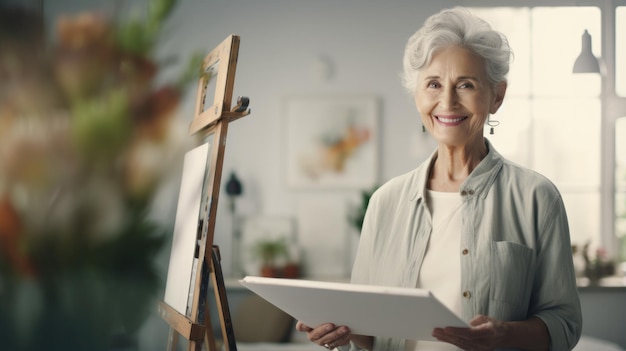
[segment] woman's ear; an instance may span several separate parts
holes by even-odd
[[[507,87],[507,83],[505,82],[501,82],[499,83],[498,83],[495,89],[493,102],[490,108],[490,112],[491,114],[495,114],[502,104],[504,99]]]

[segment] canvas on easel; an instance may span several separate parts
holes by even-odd
[[[217,350],[215,339],[213,335],[207,300],[209,285],[213,286],[225,350],[235,351],[236,347],[221,268],[219,248],[213,244],[214,233],[226,137],[229,123],[249,114],[248,98],[239,98],[236,106],[231,107],[232,94],[239,46],[239,36],[231,35],[205,57],[202,67],[203,73],[199,79],[194,118],[190,125],[189,135],[201,137],[203,143],[186,153],[183,166],[183,173],[180,190],[164,299],[158,306],[159,314],[170,326],[167,350],[176,350],[180,335],[188,341],[187,350]]]

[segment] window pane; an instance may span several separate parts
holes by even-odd
[[[525,7],[516,8],[510,7],[498,7],[494,8],[472,8],[471,11],[488,22],[494,29],[503,33],[507,38],[513,52],[508,78],[509,84],[507,91],[507,96],[526,95],[530,94],[530,9]]]
[[[626,7],[622,6],[616,8],[616,55],[616,92],[619,96],[626,97]]]
[[[600,136],[601,108],[599,100],[589,98],[569,99],[563,98],[561,99],[536,99],[533,104],[534,125],[532,138],[534,150],[534,168],[549,178],[565,191],[570,187],[597,188],[600,183]]]
[[[489,118],[499,122],[498,126],[494,127],[494,135],[489,134],[489,125],[485,129],[485,137],[489,139],[497,150],[505,157],[512,161],[524,166],[531,168],[532,167],[530,155],[532,146],[529,140],[531,121],[530,104],[528,98],[512,97],[506,97],[503,104],[497,113]]]
[[[626,192],[617,192],[616,195],[616,201],[615,206],[617,215],[615,225],[615,230],[618,241],[619,246],[617,251],[618,259],[624,261],[626,260]]]
[[[615,125],[615,170],[616,186],[617,190],[626,192],[626,116],[617,119]]]
[[[574,194],[562,193],[563,200],[566,208],[570,232],[570,236],[572,243],[582,245],[589,241],[594,246],[602,245],[599,243],[600,237],[598,230],[600,221],[600,197],[598,192],[591,193],[578,193]]]
[[[592,50],[595,56],[599,58],[601,51],[601,13],[598,7],[538,7],[532,9],[532,66],[531,85],[534,93],[538,96],[599,96],[601,92],[601,79],[599,74],[572,74],[572,67],[581,50],[581,40],[584,30],[587,29],[592,38]]]
[[[616,190],[615,203],[615,212],[616,216],[615,227],[615,233],[618,239],[619,246],[617,254],[621,260],[626,260],[626,117],[621,117],[616,121],[615,130],[615,154],[616,158],[615,175]]]

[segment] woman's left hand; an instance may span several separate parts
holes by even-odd
[[[432,334],[437,340],[453,344],[464,350],[481,351],[493,350],[497,347],[501,347],[506,335],[507,323],[482,315],[478,315],[472,319],[469,323],[471,327],[469,328],[448,327],[442,328],[435,328]]]

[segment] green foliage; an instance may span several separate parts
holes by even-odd
[[[282,258],[287,258],[288,250],[286,242],[284,238],[274,239],[260,240],[255,244],[253,248],[255,257],[262,259],[262,264],[266,266],[274,266],[277,259]]]
[[[360,194],[361,199],[360,204],[352,208],[348,215],[348,221],[352,227],[360,233],[363,225],[365,215],[370,199],[374,192],[379,188],[378,184],[369,189],[362,190]]]
[[[103,152],[109,155],[118,153],[125,147],[131,135],[131,121],[127,118],[129,111],[129,103],[127,95],[125,91],[121,89],[113,90],[106,94],[89,99],[78,100],[73,106],[72,117],[73,115],[73,134],[76,144],[81,151],[87,154],[95,156]],[[102,148],[102,145],[107,145],[107,148]]]
[[[120,24],[116,32],[116,39],[122,49],[130,53],[134,53],[141,56],[152,53],[150,51],[154,48],[165,21],[170,15],[176,3],[176,0],[152,0],[148,5],[148,14],[146,20],[137,19],[129,20],[128,22]]]
[[[184,90],[185,87],[189,86],[189,83],[198,80],[204,72],[202,71],[202,67],[204,56],[199,53],[194,53],[190,58],[186,66],[182,72],[179,79],[177,85],[179,88],[179,90]],[[207,81],[213,77],[207,77]]]
[[[150,0],[147,18],[117,23],[94,12],[58,19],[56,36],[38,31],[29,32],[32,37],[11,36],[4,29],[14,27],[13,21],[26,28],[44,23],[36,13],[0,6],[0,32],[3,48],[0,52],[0,72],[12,72],[1,80],[0,115],[0,327],[1,350],[50,350],[57,351],[110,350],[112,337],[119,332],[131,335],[139,330],[148,315],[155,312],[155,301],[164,283],[155,261],[167,238],[164,226],[149,216],[152,198],[168,173],[171,159],[180,159],[178,140],[169,134],[182,91],[191,81],[198,78],[201,58],[194,54],[189,65],[175,82],[157,86],[158,64],[151,55],[166,21],[175,6],[175,0]],[[54,55],[37,55],[47,38],[56,38],[49,46]],[[173,150],[171,158],[159,157],[155,163],[150,155],[163,155]]]

